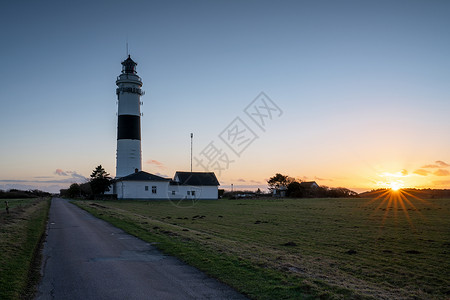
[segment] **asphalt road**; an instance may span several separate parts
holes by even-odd
[[[39,288],[36,299],[246,299],[241,294],[177,259],[163,254],[150,244],[138,239],[107,223],[94,217],[63,199],[53,198],[49,217],[47,237],[44,245],[42,270],[43,276]]]

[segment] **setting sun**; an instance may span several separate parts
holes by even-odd
[[[398,191],[402,186],[402,184],[398,182],[391,182],[390,185],[390,189],[394,191]]]

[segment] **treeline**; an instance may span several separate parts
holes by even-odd
[[[421,193],[425,196],[431,199],[448,198],[450,198],[450,189],[422,189],[418,192]],[[417,189],[406,189],[406,191],[409,191],[413,193]]]
[[[47,197],[52,195],[50,193],[35,189],[36,190],[27,190],[27,191],[15,189],[11,189],[7,191],[1,190],[0,191],[0,199],[13,199],[28,198],[32,198]]]
[[[332,188],[325,186],[319,186],[315,187],[315,186],[310,187],[302,185],[300,182],[292,182],[287,186],[286,193],[286,197],[301,198],[340,198],[359,197],[358,193],[349,189],[341,187]]]
[[[101,165],[98,165],[93,171],[90,177],[90,181],[85,183],[80,184],[76,183],[71,184],[69,188],[60,190],[60,196],[63,197],[72,198],[95,199],[113,199],[116,195],[105,195],[104,193],[110,190],[110,186],[112,182],[111,178]]]
[[[75,183],[71,184],[69,188],[67,189],[61,189],[60,191],[60,195],[61,197],[74,198],[85,198],[87,199],[92,198],[92,194],[93,195],[91,186],[89,182],[81,184]]]
[[[306,182],[289,176],[278,173],[267,181],[269,190],[273,193],[274,196],[298,198],[329,198],[352,197],[359,197],[358,193],[343,187],[332,188],[325,186],[320,186],[314,181],[310,182]]]

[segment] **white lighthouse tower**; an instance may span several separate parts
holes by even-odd
[[[118,97],[118,116],[117,139],[116,170],[116,178],[123,177],[135,172],[135,170],[142,171],[142,165],[141,151],[140,108],[141,103],[140,98],[143,93],[141,89],[143,84],[140,77],[136,74],[136,67],[137,63],[132,60],[128,54],[128,58],[122,62],[122,74],[117,78],[116,85],[119,87],[115,90]]]

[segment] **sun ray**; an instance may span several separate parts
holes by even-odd
[[[379,195],[375,198],[371,200],[367,203],[366,204],[365,206],[367,206],[379,199],[379,198],[387,196],[389,194],[389,190],[386,190],[386,191]]]
[[[411,227],[415,230],[415,228],[412,222],[409,214],[406,207],[405,203],[402,199],[400,193],[399,202],[402,208],[407,220]],[[405,198],[406,200],[406,197]]]
[[[436,205],[431,202],[416,196],[410,193],[405,190],[402,190],[402,194],[403,193],[417,200],[421,201],[421,202],[431,206],[436,207]]]
[[[380,216],[379,212],[382,214],[381,219],[380,232],[384,229],[389,219],[397,224],[401,217],[402,216],[398,213],[401,212],[412,230],[417,231],[411,216],[412,210],[414,215],[417,215],[424,219],[424,217],[417,205],[418,203],[422,203],[426,205],[435,206],[432,202],[428,201],[413,194],[414,190],[407,191],[403,189],[396,190],[390,189],[385,190],[375,191],[374,198],[367,201],[363,206],[367,207],[371,204],[378,202],[372,214],[370,214],[370,218],[373,218],[376,214]],[[390,213],[393,218],[388,218]],[[381,210],[385,211],[382,213],[379,211]]]
[[[387,196],[389,196],[388,202],[385,208],[385,210],[382,220],[382,227],[380,228],[384,228],[385,223],[388,215],[389,213],[389,208],[392,202],[392,193],[391,193]]]
[[[375,215],[376,213],[377,215],[378,210],[381,209],[384,204],[389,201],[389,197],[387,196],[390,194],[386,194],[384,198],[382,199],[380,203],[375,209],[371,216],[371,217]],[[380,199],[380,197],[378,197],[374,200]],[[372,202],[374,201],[369,201]]]
[[[395,220],[397,220],[398,214],[398,203],[397,199],[399,198],[399,193],[397,192],[395,193],[391,193],[396,199],[394,201],[394,214]]]

